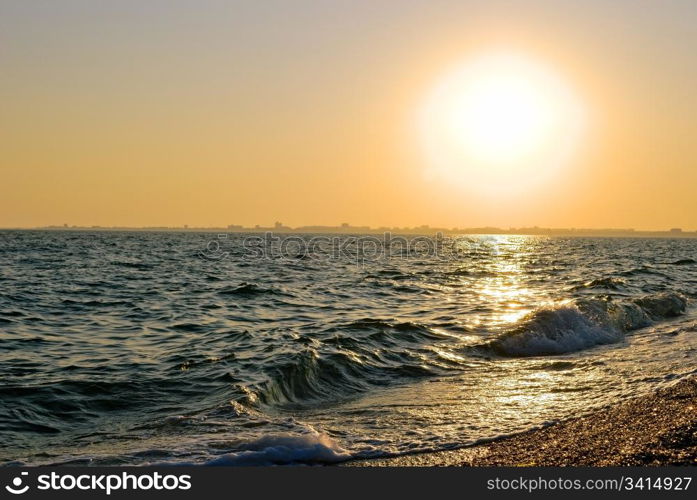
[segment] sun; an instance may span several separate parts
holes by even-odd
[[[585,112],[578,97],[562,79],[547,67],[531,59],[519,55],[496,53],[476,57],[456,67],[439,80],[427,97],[419,116],[419,133],[430,175],[444,177],[450,182],[460,182],[478,190],[497,189],[519,189],[544,179],[568,161],[578,143],[585,120]]]

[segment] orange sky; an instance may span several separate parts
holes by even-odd
[[[3,188],[0,200],[0,227],[26,227],[58,224],[111,226],[269,224],[278,219],[289,225],[322,224],[477,226],[634,227],[638,229],[697,228],[697,67],[695,60],[697,5],[694,1],[435,1],[316,2],[208,2],[113,2],[109,6],[77,1],[46,3],[7,1],[0,8],[0,96],[0,170]],[[446,69],[492,48],[524,54],[553,70],[583,102],[588,115],[585,133],[572,158],[546,183],[523,189],[483,195],[464,166],[460,184],[428,177],[429,160],[420,149],[415,115]]]

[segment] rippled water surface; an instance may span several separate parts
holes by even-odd
[[[207,252],[216,234],[196,233],[0,231],[0,460],[5,463],[139,464],[144,463],[325,463],[349,458],[449,448],[527,429],[649,391],[697,370],[697,319],[692,304],[697,295],[697,239],[575,239],[514,236],[464,236],[446,240],[458,252],[446,258],[413,254],[358,261],[348,243],[348,253],[329,258],[297,257],[252,259],[244,252],[243,235],[230,235],[214,259]]]

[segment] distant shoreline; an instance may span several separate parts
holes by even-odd
[[[570,237],[647,238],[689,239],[697,238],[697,231],[684,231],[675,229],[667,231],[649,231],[610,229],[573,229],[523,228],[506,230],[498,228],[473,228],[453,229],[424,227],[406,228],[333,227],[315,226],[293,228],[285,227],[233,228],[215,227],[131,227],[74,226],[45,226],[47,227],[26,228],[0,227],[0,231],[112,232],[152,232],[197,233],[254,234],[272,233],[277,234],[322,234],[345,235],[374,235],[389,234],[416,235],[478,236],[487,235],[534,236]]]
[[[401,456],[390,458],[347,462],[343,466],[642,466],[697,465],[697,377],[691,377],[654,393],[614,405],[586,416],[573,419],[492,442],[455,450]]]

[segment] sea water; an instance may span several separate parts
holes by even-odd
[[[697,371],[697,239],[575,238],[520,236],[446,236],[440,242],[449,252],[433,251],[425,237],[406,237],[396,246],[381,237],[354,235],[282,235],[265,242],[261,235],[184,232],[48,231],[0,231],[0,462],[7,464],[314,464],[459,447],[541,426],[654,390]]]

